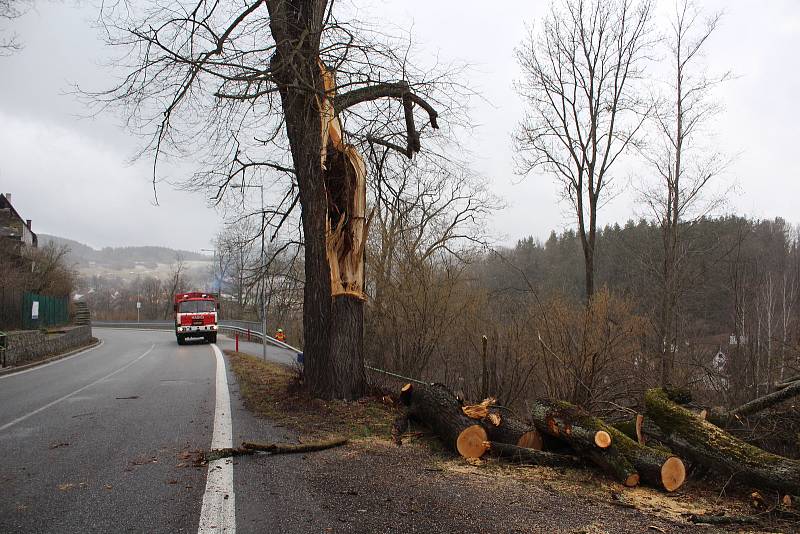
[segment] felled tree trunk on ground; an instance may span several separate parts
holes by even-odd
[[[595,448],[608,448],[611,444],[611,437],[609,433],[599,427],[597,419],[592,417],[572,404],[562,401],[541,399],[534,402],[531,411],[532,420],[539,431],[554,437],[561,439],[578,448],[590,449]]]
[[[412,419],[429,427],[441,440],[448,449],[456,451],[465,458],[479,458],[487,451],[489,438],[484,427],[475,420],[468,417],[463,413],[461,404],[453,394],[443,385],[406,384],[401,390],[400,397],[401,402],[407,407],[407,415]]]
[[[734,425],[743,417],[755,414],[787,400],[791,399],[800,395],[800,381],[796,381],[790,383],[784,384],[782,388],[774,392],[755,399],[725,413],[713,413],[708,416],[709,420],[718,426],[724,427]]]
[[[531,413],[533,422],[540,432],[566,441],[577,452],[591,461],[616,480],[630,488],[639,484],[639,475],[631,463],[612,443],[612,437],[600,420],[591,416],[577,407],[567,402],[554,400],[538,400],[533,403]]]
[[[559,454],[503,443],[493,441],[488,443],[489,454],[509,461],[543,466],[558,467],[578,467],[582,466],[582,461],[577,457],[573,455]]]
[[[674,491],[683,485],[686,477],[686,469],[682,460],[678,457],[665,451],[643,445],[632,439],[612,426],[602,424],[612,437],[613,446],[617,448],[631,463],[639,474],[642,481],[652,486],[664,489],[669,492]]]
[[[510,411],[494,406],[495,399],[489,398],[476,405],[463,406],[462,411],[469,417],[479,422],[485,429],[491,441],[514,445],[520,447],[542,450],[543,446],[542,437],[534,425],[524,422],[512,415]]]
[[[784,493],[793,494],[800,494],[800,462],[776,455],[765,451],[736,438],[708,421],[699,418],[691,412],[669,400],[662,389],[650,389],[645,395],[647,415],[656,423],[667,436],[674,451],[699,463],[732,475],[747,485],[778,490]]]

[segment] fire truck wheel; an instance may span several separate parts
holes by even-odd
[[[214,334],[210,334],[208,338],[209,343],[215,344],[217,341],[217,335],[215,332]]]
[[[185,343],[185,341],[184,336],[180,335],[177,335],[177,343],[180,345],[184,345]]]

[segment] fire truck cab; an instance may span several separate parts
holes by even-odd
[[[219,306],[215,295],[210,293],[192,292],[175,294],[174,299],[175,321],[175,331],[178,345],[183,345],[187,338],[201,337],[210,343],[216,343],[218,323],[218,314]]]

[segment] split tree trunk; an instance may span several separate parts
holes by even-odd
[[[401,390],[400,399],[407,408],[408,416],[416,421],[425,425],[437,434],[446,447],[457,452],[465,458],[480,458],[488,449],[488,435],[483,426],[463,413],[461,404],[457,399],[444,385],[436,384],[431,386],[419,384],[406,384]]]
[[[784,493],[793,494],[800,494],[800,462],[767,452],[738,439],[708,421],[700,419],[693,413],[670,401],[662,389],[650,389],[645,396],[647,415],[653,419],[667,436],[673,450],[699,463],[732,475],[745,484],[753,486],[778,490]]]

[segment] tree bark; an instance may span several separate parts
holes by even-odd
[[[409,417],[425,425],[438,435],[444,445],[449,449],[457,452],[466,458],[480,458],[488,449],[488,436],[482,425],[478,424],[476,420],[469,418],[463,413],[461,404],[453,394],[443,385],[406,384],[402,389],[400,395],[400,400],[407,408]]]
[[[790,494],[800,494],[800,462],[770,453],[751,445],[736,438],[708,421],[698,418],[695,414],[670,401],[661,389],[652,389],[647,391],[645,398],[647,413],[665,433],[673,450],[699,463],[732,475],[747,485],[778,490]]]
[[[462,406],[462,412],[470,418],[480,422],[486,431],[491,441],[501,442],[527,448],[531,448],[539,450],[543,449],[543,442],[541,434],[537,431],[534,425],[524,422],[513,416],[509,410],[502,409],[494,405],[495,398],[487,398],[479,404]]]
[[[612,426],[605,425],[605,430],[611,434],[614,446],[629,460],[639,474],[642,481],[652,486],[663,489],[669,492],[674,491],[683,485],[686,477],[686,469],[682,460],[675,455],[640,444]]]
[[[339,398],[352,400],[360,398],[365,394],[366,378],[364,363],[363,322],[363,301],[350,297],[339,297],[332,300],[332,311],[333,321],[330,336],[330,351],[335,369],[336,383],[333,389],[335,398]]]
[[[720,416],[716,417],[722,420],[751,415],[764,410],[784,401],[800,395],[800,381],[796,381],[773,393],[760,397],[742,405]]]
[[[579,454],[586,457],[617,481],[629,487],[638,485],[640,477],[631,463],[612,443],[613,439],[605,424],[570,403],[552,400],[538,400],[533,403],[532,412],[532,419],[538,430],[545,434],[555,437],[567,442]]]
[[[611,435],[599,427],[599,420],[590,416],[572,404],[562,401],[540,399],[533,403],[531,415],[535,426],[540,432],[563,440],[579,448],[608,448],[611,444]]]
[[[306,384],[313,395],[325,398],[336,397],[336,380],[332,358],[329,349],[329,334],[331,327],[331,277],[326,252],[327,199],[321,159],[322,126],[316,97],[324,93],[322,77],[318,64],[319,42],[326,2],[321,0],[299,2],[266,1],[270,16],[270,29],[276,43],[275,52],[270,61],[270,69],[279,91],[286,124],[286,130],[297,178],[302,215],[304,242],[305,278],[303,312],[305,375]]]

